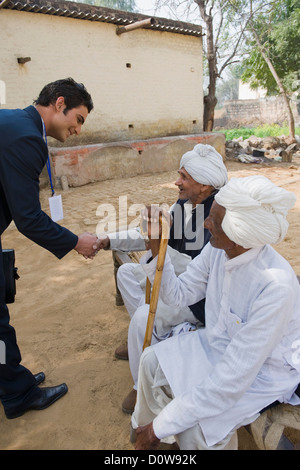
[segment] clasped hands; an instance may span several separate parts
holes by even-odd
[[[93,259],[101,249],[109,248],[110,244],[110,240],[108,236],[103,238],[99,238],[95,235],[88,232],[86,232],[78,236],[78,242],[74,249],[80,254],[84,256],[87,259]]]
[[[85,258],[88,259],[93,259],[98,252],[97,243],[98,239],[97,236],[92,234],[88,232],[84,232],[84,233],[78,236],[78,240],[76,245],[74,248],[77,252]]]
[[[171,218],[169,212],[157,206],[152,205],[146,207],[141,213],[141,217],[142,231],[146,233],[149,240],[149,245],[147,249],[151,248],[154,255],[159,248],[160,240],[163,234],[162,223],[167,223],[168,229],[171,224]],[[75,250],[87,259],[93,259],[100,250],[109,248],[110,244],[110,240],[108,236],[100,238],[88,232],[86,232],[78,236],[78,241]]]

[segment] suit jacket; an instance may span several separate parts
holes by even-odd
[[[34,242],[53,253],[56,257],[61,258],[77,245],[78,237],[67,229],[52,221],[50,217],[42,211],[39,199],[39,177],[46,163],[48,156],[48,149],[43,137],[43,129],[41,117],[33,105],[22,110],[0,110],[0,236],[13,219],[19,231]]]

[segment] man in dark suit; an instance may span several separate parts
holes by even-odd
[[[63,79],[49,84],[44,87],[34,104],[24,109],[0,110],[0,236],[13,219],[18,230],[25,236],[52,253],[60,259],[73,249],[86,258],[93,258],[96,253],[95,243],[97,239],[94,235],[87,233],[78,236],[56,223],[41,210],[39,198],[39,176],[48,159],[47,135],[63,142],[71,135],[80,133],[81,128],[93,106],[91,97],[83,85],[76,82],[72,79]],[[0,397],[7,419],[16,418],[31,409],[40,410],[48,407],[68,391],[65,383],[54,387],[38,387],[45,377],[44,372],[34,375],[20,363],[21,359],[14,328],[9,324],[9,313],[5,301],[5,282],[0,237],[0,341],[5,347],[5,361],[0,364]]]

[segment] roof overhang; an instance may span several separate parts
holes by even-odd
[[[142,14],[112,9],[85,4],[66,1],[44,0],[0,0],[0,8],[14,10],[65,17],[84,20],[108,23],[112,23],[119,27],[143,21],[150,17]],[[199,37],[203,35],[201,26],[190,23],[178,21],[157,17],[152,17],[152,21],[141,27],[156,31],[162,31]]]

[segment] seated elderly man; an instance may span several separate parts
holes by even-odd
[[[175,183],[179,190],[179,199],[172,207],[170,212],[173,220],[168,245],[168,252],[177,275],[185,271],[188,263],[199,254],[210,238],[210,232],[202,227],[204,220],[208,215],[215,196],[219,190],[227,181],[227,171],[220,154],[210,145],[197,144],[193,150],[186,153],[181,158],[178,178]],[[141,266],[134,263],[126,263],[118,268],[118,285],[131,320],[128,341],[128,345],[118,347],[115,353],[119,359],[130,359],[130,366],[134,384],[132,391],[125,398],[122,405],[123,412],[133,413],[136,398],[136,389],[139,361],[142,350],[148,314],[148,307],[145,303],[145,297],[144,288],[146,284],[146,276]],[[171,327],[179,324],[183,321],[189,321],[194,324],[204,324],[204,311],[205,299],[192,305],[178,309],[171,308],[159,301],[156,317],[155,339],[164,338],[170,334]],[[141,234],[136,237],[136,231],[126,233],[122,232],[111,234],[99,242],[99,249],[108,247],[125,251],[145,249],[145,242]]]
[[[160,440],[174,435],[180,449],[218,449],[237,448],[236,429],[254,421],[263,409],[276,401],[299,405],[300,399],[296,392],[300,379],[299,343],[300,339],[300,290],[297,278],[289,263],[270,246],[283,240],[288,230],[287,212],[295,204],[295,196],[283,189],[276,186],[263,176],[254,176],[245,178],[233,178],[217,194],[205,226],[211,233],[210,242],[188,266],[186,272],[177,278],[167,254],[160,292],[164,302],[177,308],[192,304],[206,297],[206,327],[172,337],[145,349],[140,362],[137,401],[132,418],[132,426],[135,431],[136,449],[157,449]],[[158,239],[153,250],[153,260],[144,266],[148,276],[153,279],[159,243]]]

